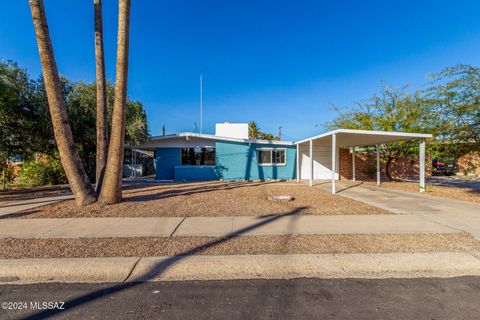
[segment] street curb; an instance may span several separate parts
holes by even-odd
[[[0,259],[0,284],[28,283],[65,282],[121,282],[125,280],[135,265],[139,258],[111,257],[113,258],[63,258],[49,259],[45,258],[37,259]]]
[[[16,284],[58,282],[82,282],[86,283],[103,282],[172,281],[197,280],[271,279],[287,279],[304,277],[321,278],[405,278],[428,277],[450,277],[472,275],[480,276],[480,259],[473,254],[467,253],[390,253],[386,254],[308,254],[262,255],[198,256],[155,257],[73,258],[41,259],[0,259],[0,284]]]

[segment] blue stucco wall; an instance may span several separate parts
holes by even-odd
[[[174,168],[175,174],[175,180],[184,181],[191,181],[195,180],[199,181],[212,180],[218,180],[219,178],[217,171],[215,166],[190,166],[178,166]]]
[[[177,180],[181,181],[204,180],[256,180],[283,179],[287,180],[295,178],[296,154],[295,146],[272,145],[239,143],[229,142],[216,142],[216,166],[181,166],[181,148],[156,148],[155,157],[156,179],[163,180]],[[286,149],[286,165],[282,166],[258,166],[257,159],[257,148],[282,148]]]
[[[158,148],[155,152],[155,159],[156,179],[161,180],[172,180],[175,178],[175,174],[174,170],[175,166],[181,165],[181,157],[180,148]]]
[[[283,179],[287,180],[295,178],[296,168],[295,170],[296,154],[295,146],[272,145],[258,144],[253,144],[249,145],[245,143],[221,142],[216,142],[216,163],[219,179],[230,180],[252,180]],[[286,165],[282,166],[258,166],[257,159],[257,148],[286,148]]]

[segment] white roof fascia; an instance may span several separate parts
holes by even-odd
[[[285,141],[267,140],[245,139],[234,138],[228,137],[224,137],[207,134],[194,133],[190,132],[183,132],[179,133],[161,136],[153,136],[150,141],[169,139],[173,138],[182,137],[188,138],[191,137],[207,139],[216,140],[236,142],[247,143],[267,144],[290,145],[294,145],[294,141]]]

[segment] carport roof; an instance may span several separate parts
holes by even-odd
[[[331,131],[296,142],[297,145],[303,143],[308,142],[311,140],[324,140],[327,145],[331,143],[331,137],[334,133],[336,136],[336,144],[340,147],[358,147],[367,146],[391,142],[405,141],[429,138],[433,138],[431,134],[396,132],[365,130],[343,129],[338,129]]]

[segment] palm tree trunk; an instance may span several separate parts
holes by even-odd
[[[60,154],[61,161],[69,183],[74,194],[77,205],[82,206],[95,202],[96,198],[95,194],[75,146],[71,129],[68,121],[68,117],[59,77],[49,33],[43,0],[29,0],[30,5],[44,78],[49,108],[57,147]]]
[[[121,188],[124,151],[127,88],[128,64],[129,35],[130,5],[130,0],[119,0],[118,32],[117,39],[117,50],[116,73],[114,97],[114,105],[112,117],[112,126],[104,182],[100,194],[99,201],[105,204],[112,204],[122,201]]]
[[[99,193],[101,189],[104,176],[107,159],[108,145],[107,102],[106,91],[105,68],[104,53],[103,34],[102,11],[102,0],[94,0],[94,14],[95,36],[95,49],[96,71],[96,192]]]

